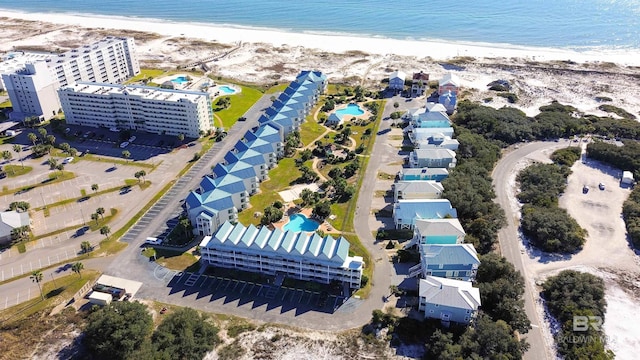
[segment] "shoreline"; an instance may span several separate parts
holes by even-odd
[[[474,43],[457,41],[410,39],[396,39],[374,35],[364,36],[338,33],[334,34],[311,31],[298,32],[281,29],[250,27],[240,25],[188,22],[178,22],[160,19],[89,14],[29,12],[1,9],[4,17],[23,20],[39,21],[61,25],[95,28],[130,30],[160,34],[166,36],[195,38],[229,44],[242,42],[253,43],[266,43],[275,46],[301,47],[337,53],[359,51],[371,54],[428,57],[439,60],[444,60],[459,57],[496,58],[519,58],[531,61],[571,61],[581,63],[590,63],[609,62],[629,66],[640,66],[640,49],[611,49],[579,51],[557,48],[534,47],[495,43]]]

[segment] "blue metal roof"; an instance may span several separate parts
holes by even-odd
[[[456,209],[453,209],[448,199],[408,199],[406,200],[399,200],[394,205],[394,219],[403,219],[402,223],[412,223],[417,219],[433,219],[444,218],[447,214],[455,218],[457,215]],[[413,219],[412,222],[408,220]]]

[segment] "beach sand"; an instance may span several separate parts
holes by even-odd
[[[485,100],[492,107],[516,106],[529,115],[536,115],[540,106],[555,100],[572,105],[584,112],[603,115],[596,97],[610,97],[613,104],[633,114],[640,115],[640,54],[629,51],[598,53],[581,53],[556,49],[439,42],[416,41],[286,32],[266,29],[224,27],[206,24],[178,23],[159,20],[117,17],[13,12],[4,10],[0,22],[0,51],[23,50],[62,51],[95,41],[108,35],[132,36],[136,39],[137,55],[143,67],[173,69],[206,59],[213,75],[252,83],[269,84],[288,82],[302,69],[322,70],[332,83],[359,84],[381,89],[386,85],[380,82],[396,69],[408,73],[423,71],[429,73],[431,80],[437,80],[449,70],[459,75],[464,91],[462,97],[477,101]],[[509,80],[520,100],[512,105],[488,89],[486,84],[497,79]]]

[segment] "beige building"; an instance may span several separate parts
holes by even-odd
[[[57,90],[61,105],[66,117],[67,124],[71,124],[98,127],[128,129],[153,133],[175,135],[182,134],[187,137],[198,138],[202,132],[214,130],[211,103],[209,94],[204,92],[163,89],[155,87],[137,86],[129,86],[83,82],[79,82]]]

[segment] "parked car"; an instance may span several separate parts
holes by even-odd
[[[131,142],[133,142],[138,138],[134,135],[130,137],[128,141]]]
[[[62,164],[67,164],[71,163],[74,159],[74,157],[69,157],[65,158],[62,162]]]
[[[145,244],[154,245],[161,245],[162,243],[162,239],[151,237],[147,237],[145,241]]]
[[[120,144],[120,148],[126,148],[129,144],[130,143],[126,141]]]

